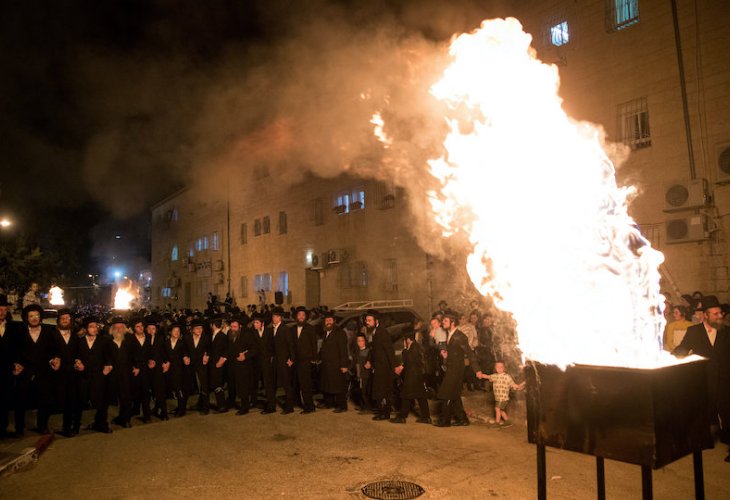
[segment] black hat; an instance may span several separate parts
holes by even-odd
[[[139,316],[135,316],[131,317],[128,323],[128,326],[133,328],[136,324],[140,323],[144,324],[145,322],[144,318],[143,318]]]
[[[443,315],[444,317],[448,317],[449,318],[453,321],[458,321],[460,316],[459,313],[453,310],[449,309],[450,310],[445,311]]]
[[[415,338],[416,332],[413,330],[409,328],[405,331],[404,330],[403,337],[406,339],[415,340]]]
[[[158,329],[161,322],[161,318],[158,316],[154,314],[153,314],[144,318],[143,322],[145,326],[154,325],[158,327]]]
[[[7,301],[7,295],[4,294],[0,294],[0,306],[12,306],[13,304]]]
[[[193,319],[190,324],[191,329],[197,327],[203,327],[205,326],[205,322],[200,318],[193,318]]]
[[[247,322],[246,323],[245,318],[240,315],[234,315],[229,319],[229,324],[235,322],[239,323],[239,325],[244,326],[245,326]]]
[[[371,316],[376,319],[379,319],[379,312],[376,310],[372,309],[368,309],[365,314],[365,316]]]
[[[169,329],[170,333],[174,328],[179,328],[181,332],[182,333],[186,331],[186,324],[182,322],[174,322],[170,324]]]
[[[304,306],[297,306],[295,310],[295,312],[304,312],[307,314],[309,313],[308,309]]]
[[[82,322],[82,326],[85,328],[91,323],[99,323],[99,319],[93,316],[89,316],[84,318]]]
[[[57,310],[57,317],[59,318],[64,315],[70,315],[73,319],[74,315],[70,308],[62,308]]]
[[[255,320],[259,320],[257,321],[264,322],[265,320],[265,316],[262,314],[257,312],[252,315],[252,321]]]
[[[126,321],[120,316],[115,316],[111,318],[109,322],[110,325],[119,324],[124,324],[126,327]]]
[[[329,318],[333,318],[333,320],[336,316],[335,317],[335,312],[331,310],[328,310],[323,313],[323,317],[324,319]]]
[[[274,315],[284,316],[284,311],[282,307],[276,306],[271,310],[271,314]]]
[[[717,307],[721,307],[721,304],[715,295],[706,295],[701,299],[702,311],[706,311],[711,308]]]
[[[42,316],[43,312],[43,308],[40,305],[36,304],[30,304],[25,307],[24,307],[22,311],[22,315],[21,315],[23,319],[26,319],[30,311],[35,311],[39,312]]]

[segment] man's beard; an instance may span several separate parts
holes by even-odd
[[[297,326],[301,327],[304,326],[304,321],[297,321]]]

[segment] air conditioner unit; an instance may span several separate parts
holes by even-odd
[[[323,255],[325,256],[321,256],[315,253],[313,253],[311,259],[311,264],[310,269],[314,270],[318,270],[323,269],[324,265],[322,264],[325,262],[326,254]]]
[[[337,249],[332,249],[325,253],[326,263],[328,265],[337,264],[342,261],[341,254],[341,250]]]
[[[224,264],[222,260],[216,260],[214,264],[214,271],[219,271],[217,272],[223,271],[224,267]]]
[[[725,143],[717,146],[716,151],[717,163],[716,161],[717,171],[717,183],[730,183],[730,143]]]
[[[704,207],[708,205],[710,200],[706,179],[695,179],[697,180],[682,181],[664,184],[664,188],[665,212],[672,212],[688,210]]]
[[[703,214],[693,214],[681,217],[677,216],[666,220],[665,224],[666,234],[666,243],[671,244],[704,241],[709,239],[709,233],[707,229],[707,217]]]

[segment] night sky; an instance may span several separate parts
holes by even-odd
[[[310,68],[332,66],[375,45],[370,37],[387,27],[387,41],[418,38],[421,45],[447,40],[454,30],[476,26],[486,2],[466,1],[443,6],[443,2],[349,1],[312,2],[208,0],[204,2],[74,0],[59,2],[5,1],[0,8],[0,131],[0,213],[15,220],[14,236],[22,235],[62,258],[66,284],[74,284],[91,272],[103,272],[113,254],[139,267],[149,258],[149,206],[188,183],[197,169],[254,137],[266,147],[266,138],[255,134],[283,117],[311,116],[315,105],[293,92],[297,73],[307,80]],[[336,98],[348,84],[334,85],[339,78],[331,73],[317,94],[334,103],[332,112],[342,114],[346,100]],[[310,137],[311,150],[334,149],[335,138],[329,143]],[[309,119],[302,119],[302,128],[311,129]],[[269,106],[253,104],[269,98]],[[326,114],[316,123],[328,123]],[[307,65],[296,66],[309,56]],[[297,156],[307,158],[308,150]]]

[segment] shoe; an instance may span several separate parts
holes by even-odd
[[[451,423],[438,420],[434,425],[438,427],[450,427],[451,425]]]
[[[127,421],[128,422],[124,422],[121,424],[119,425],[123,428],[131,428],[132,426],[131,422]]]
[[[225,406],[218,408],[215,411],[216,414],[221,414],[226,413],[230,410]]]
[[[309,409],[305,409],[300,412],[302,414],[308,414],[316,412],[314,408],[307,408]]]
[[[467,419],[463,419],[465,420],[459,420],[453,423],[452,425],[455,426],[468,426],[470,425],[470,421]]]
[[[169,418],[167,414],[163,415],[162,415],[158,418],[162,421],[167,421]]]
[[[332,407],[324,403],[316,403],[316,405],[315,405],[317,409],[327,409]]]
[[[431,418],[418,418],[415,423],[431,424],[432,422]]]
[[[93,430],[98,432],[110,434],[112,431],[108,424],[104,425],[100,425],[92,424],[87,427],[88,430]]]
[[[726,462],[730,462],[730,454],[729,452],[727,457],[725,457],[724,461]]]
[[[281,414],[284,415],[293,413],[293,408],[286,408],[282,410]]]
[[[63,430],[61,433],[61,435],[67,438],[70,438],[74,436],[74,433],[70,430]]]
[[[262,413],[260,414],[270,414],[275,413],[275,410],[272,408],[266,408],[260,412]]]
[[[333,410],[333,413],[342,413],[347,412],[347,409],[345,408],[337,408]]]
[[[390,418],[390,416],[389,415],[379,414],[372,417],[372,420],[376,421],[389,420]]]
[[[210,411],[209,409],[203,409],[205,410],[201,410],[201,415],[209,415]]]
[[[399,424],[404,424],[406,423],[406,419],[401,417],[397,417],[395,418],[389,419],[390,423]]]
[[[74,426],[73,428],[72,426],[71,432],[72,436],[78,435],[80,431],[80,426]]]
[[[245,415],[249,413],[249,411],[246,407],[245,409],[239,409],[236,413],[236,415]]]

